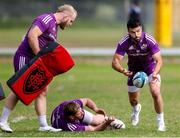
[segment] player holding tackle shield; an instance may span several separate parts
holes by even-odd
[[[61,74],[67,71],[73,67],[74,66],[74,62],[70,55],[63,46],[55,42],[51,42],[46,45],[46,46],[42,48],[40,52],[31,60],[13,75],[7,82],[8,85],[12,90],[24,104],[29,105],[42,91],[52,80],[55,75]]]
[[[71,26],[72,24],[75,20],[77,15],[77,11],[70,5],[64,5],[57,8],[59,9],[54,13],[39,15],[33,22],[24,39],[18,48],[15,54],[14,59],[14,66],[15,72],[16,72],[21,69],[24,65],[28,63],[39,53],[40,49],[41,49],[46,46],[49,42],[55,42],[57,38],[58,27],[63,30],[67,27]],[[38,116],[39,123],[40,127],[39,126],[39,131],[50,131],[57,132],[62,130],[60,129],[56,129],[52,127],[47,124],[46,113],[46,94],[48,90],[48,87],[45,87],[36,99],[35,102],[35,109]],[[16,105],[19,99],[12,91],[7,98],[5,106],[4,106],[0,120],[0,127],[2,131],[9,132],[11,133],[13,131],[10,127],[7,122],[10,114]]]

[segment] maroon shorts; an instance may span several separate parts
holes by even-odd
[[[29,57],[23,54],[24,53],[16,52],[15,54],[13,64],[14,62],[14,71],[16,72],[20,69],[32,59],[34,57]]]

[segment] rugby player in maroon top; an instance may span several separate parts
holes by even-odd
[[[98,108],[94,101],[88,98],[83,98],[74,100],[66,101],[65,101],[59,104],[53,111],[51,117],[51,123],[54,128],[59,128],[65,131],[100,131],[105,129],[109,126],[116,129],[125,129],[125,125],[122,121],[110,116],[108,117],[105,112],[104,109],[100,108]],[[95,112],[95,114],[92,113],[84,109],[84,107],[86,107]]]
[[[57,35],[58,29],[59,27],[62,31],[63,30],[67,27],[71,26],[75,20],[77,15],[77,11],[70,5],[64,5],[59,7],[55,13],[47,13],[39,16],[35,18],[31,26],[27,32],[23,40],[19,46],[15,54],[14,59],[14,68],[15,72],[17,71],[30,61],[40,50],[42,48],[49,42],[57,41]],[[35,101],[35,109],[38,116],[39,122],[40,128],[39,126],[39,131],[50,131],[57,132],[62,130],[60,129],[56,129],[52,127],[47,124],[46,113],[46,94],[48,90],[47,86],[38,97]],[[2,112],[2,114],[0,120],[0,129],[3,131],[12,133],[12,130],[8,124],[7,122],[11,111],[13,110],[16,105],[18,101],[18,98],[12,91],[7,98],[7,100]]]
[[[130,19],[127,23],[128,34],[118,43],[112,62],[112,67],[117,71],[128,77],[127,86],[128,84],[128,89],[129,101],[131,105],[133,108],[131,116],[131,122],[133,126],[136,126],[139,122],[139,114],[141,110],[141,105],[139,102],[140,90],[141,89],[134,86],[133,87],[132,79],[134,74],[139,71],[144,71],[148,76],[148,81],[150,89],[151,94],[154,101],[154,107],[157,114],[157,120],[158,130],[161,131],[165,131],[165,127],[163,109],[163,100],[160,92],[160,88],[161,78],[159,73],[162,65],[162,59],[159,46],[153,37],[148,34],[144,32],[142,32],[142,26],[141,22],[137,19]],[[122,61],[125,55],[126,53],[128,57],[128,69],[125,69],[122,65]]]

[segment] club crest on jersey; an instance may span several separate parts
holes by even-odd
[[[34,93],[39,90],[45,85],[46,85],[47,81],[48,81],[47,77],[45,73],[45,71],[41,65],[39,65],[31,71],[28,75],[27,80],[26,78],[25,82],[23,86],[23,89],[25,94],[30,94]]]
[[[141,47],[142,51],[143,50],[147,49],[147,44],[143,44]]]

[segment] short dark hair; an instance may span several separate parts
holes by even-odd
[[[135,18],[130,18],[127,23],[127,29],[131,28],[135,28],[139,26],[142,26],[142,24],[140,20]]]
[[[138,5],[140,4],[140,1],[138,0],[131,0],[132,5],[133,4]]]
[[[66,104],[63,109],[64,113],[65,116],[69,116],[74,115],[76,114],[80,107],[80,105],[74,102],[70,102]]]

